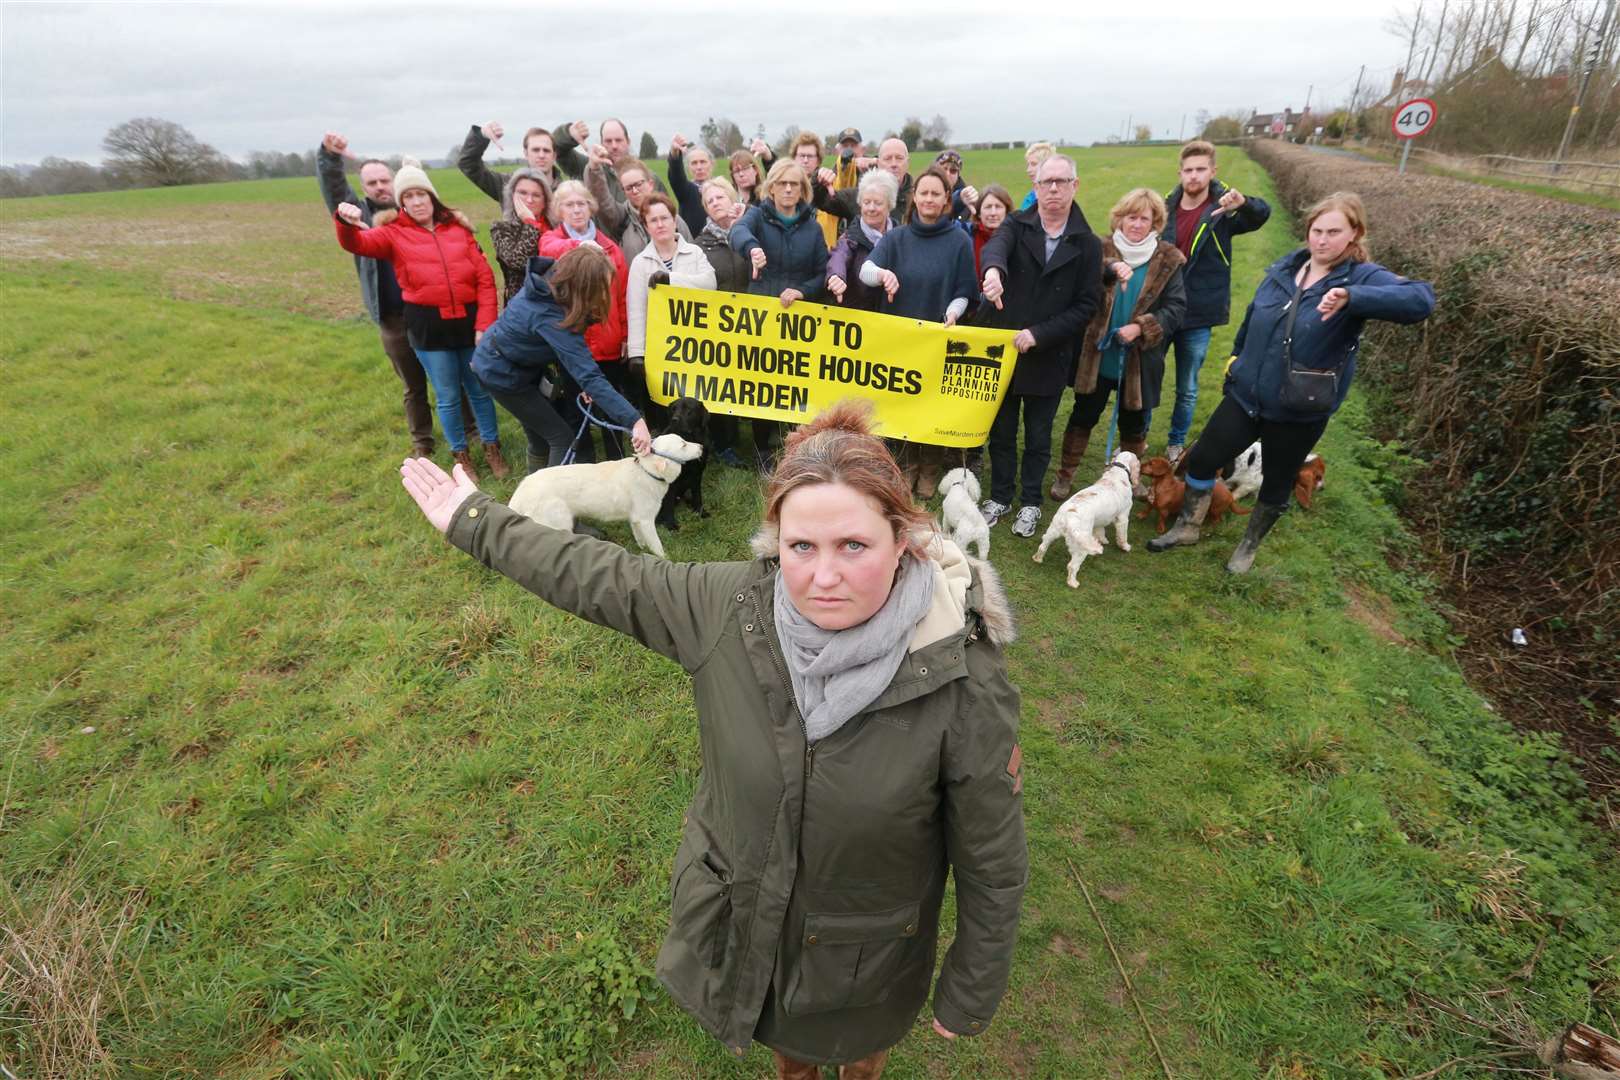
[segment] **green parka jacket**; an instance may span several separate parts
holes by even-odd
[[[934,606],[921,622],[898,674],[868,709],[813,746],[808,745],[772,623],[775,537],[761,532],[754,562],[682,564],[628,552],[617,545],[543,527],[480,494],[463,502],[447,531],[450,542],[555,606],[626,634],[680,664],[692,677],[704,767],[673,866],[671,926],[656,963],[658,979],[681,1006],[739,1056],[754,1038],[803,1062],[852,1061],[901,1041],[926,999],[935,961],[938,919],[948,866],[956,879],[957,927],[934,993],[934,1015],[947,1029],[969,1036],[987,1029],[1007,984],[1027,870],[1017,729],[1020,703],[1000,650],[1013,634],[1007,606],[993,569],[936,544]]]

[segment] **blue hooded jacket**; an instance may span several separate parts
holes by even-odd
[[[493,325],[483,332],[470,365],[482,384],[496,391],[519,392],[534,389],[541,375],[555,364],[573,380],[613,422],[630,428],[641,415],[606,379],[592,356],[582,334],[562,327],[566,311],[557,301],[545,276],[555,262],[549,258],[537,256],[529,258],[524,283]]]
[[[755,247],[765,250],[767,263],[759,278],[749,281],[749,294],[775,296],[789,288],[797,289],[807,300],[818,301],[824,286],[828,251],[813,203],[800,203],[794,218],[784,219],[768,202],[752,207],[731,227],[729,237],[732,249],[749,258]]]
[[[1436,296],[1430,283],[1406,279],[1373,262],[1346,260],[1302,293],[1293,328],[1292,365],[1295,370],[1334,371],[1335,398],[1329,410],[1313,413],[1288,408],[1281,401],[1284,363],[1284,330],[1298,271],[1310,256],[1304,247],[1280,259],[1268,269],[1251,302],[1233,345],[1237,359],[1226,376],[1224,392],[1251,417],[1282,422],[1308,423],[1324,420],[1341,406],[1353,380],[1360,336],[1368,318],[1407,324],[1420,322],[1433,312]],[[1327,291],[1341,287],[1349,291],[1348,303],[1325,321],[1316,308]]]

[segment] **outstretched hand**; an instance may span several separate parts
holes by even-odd
[[[431,524],[441,533],[446,533],[456,511],[467,498],[479,490],[459,464],[455,466],[453,477],[428,458],[407,458],[400,468],[403,485]]]

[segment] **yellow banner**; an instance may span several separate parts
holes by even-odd
[[[1017,355],[1012,343],[1015,331],[943,325],[801,301],[786,310],[775,297],[660,286],[649,296],[645,374],[651,399],[665,405],[679,397],[695,397],[716,412],[800,424],[838,401],[853,397],[872,401],[880,435],[948,447],[974,447],[983,443],[1009,384]]]

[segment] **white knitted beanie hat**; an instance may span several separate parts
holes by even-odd
[[[402,205],[401,199],[405,192],[418,189],[425,190],[438,199],[438,194],[431,181],[421,166],[419,160],[413,157],[404,157],[401,161],[401,166],[394,176],[393,190],[396,205]]]

